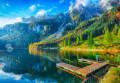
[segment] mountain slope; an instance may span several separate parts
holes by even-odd
[[[101,17],[99,17],[87,20],[80,22],[79,27],[78,25],[75,29],[71,30],[64,35],[62,35],[62,37],[56,39],[48,38],[43,41],[42,41],[39,43],[37,44],[36,42],[35,46],[37,45],[38,47],[42,46],[41,47],[45,44],[44,48],[45,47],[50,46],[50,45],[55,44],[55,47],[57,42],[58,46],[63,46],[64,42],[66,42],[65,46],[69,46],[68,43],[69,40],[70,42],[69,41],[70,46],[74,46],[81,45],[80,41],[78,44],[77,42],[78,36],[79,38],[81,34],[83,39],[85,42],[88,37],[88,35],[92,33],[92,36],[95,37],[99,36],[104,34],[107,29],[112,33],[115,33],[116,25],[119,26],[120,16],[120,5],[119,5],[115,7],[110,10],[110,11],[103,13]],[[34,48],[34,43],[33,46]],[[116,36],[115,37],[116,39]]]
[[[1,30],[0,31],[4,33],[0,34],[0,39],[1,41],[5,41],[7,43],[13,43],[21,41],[21,42],[25,41],[25,46],[22,47],[27,47],[27,45],[31,43],[40,41],[45,42],[53,42],[62,38],[65,39],[63,38],[71,37],[72,43],[76,41],[76,37],[81,34],[80,29],[82,32],[83,39],[87,39],[88,34],[93,31],[93,35],[94,37],[99,35],[104,34],[103,31],[104,27],[106,26],[110,27],[110,30],[111,32],[116,22],[118,25],[118,18],[116,19],[112,18],[115,17],[116,11],[118,12],[119,10],[118,8],[114,8],[110,11],[102,15],[102,12],[107,10],[102,6],[106,3],[103,3],[102,0],[98,3],[98,6],[94,6],[96,5],[92,3],[86,6],[81,5],[83,4],[74,5],[72,9],[66,13],[60,13],[54,16],[50,15],[43,16],[43,19],[42,17],[34,18],[36,17],[23,18],[23,22],[9,25],[7,25]],[[108,1],[110,6],[117,6],[116,1],[113,1],[109,2],[109,0]],[[98,19],[98,16],[102,16],[100,17]],[[111,15],[112,17],[111,19],[110,17]],[[116,3],[115,4],[115,5],[112,4]],[[106,4],[105,7],[107,6]],[[119,2],[118,0],[117,2]],[[23,37],[24,35],[24,39]],[[91,19],[92,18],[94,19]]]

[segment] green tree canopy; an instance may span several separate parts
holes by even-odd
[[[119,27],[118,34],[118,38],[120,38],[120,29]]]
[[[113,43],[112,42],[113,40],[111,35],[108,29],[105,31],[104,40],[105,40],[105,44]]]
[[[81,33],[80,36],[80,43],[84,42],[83,41]]]
[[[119,28],[117,24],[115,24],[115,28],[114,35],[118,35],[117,34]]]
[[[91,46],[92,46],[93,43],[94,45],[94,41],[92,37],[92,33],[91,32],[89,36],[88,34],[88,45]]]
[[[79,40],[80,42],[79,38],[78,36],[76,40],[77,44],[79,44]]]

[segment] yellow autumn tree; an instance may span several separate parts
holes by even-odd
[[[120,29],[119,27],[118,34],[118,38],[120,38]]]

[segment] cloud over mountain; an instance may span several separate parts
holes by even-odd
[[[51,11],[52,9],[47,10],[41,9],[38,13],[37,11],[36,18],[38,16],[42,16],[46,14],[46,13]]]
[[[97,5],[103,6],[101,7],[107,10],[109,10],[115,6],[118,5],[119,1],[120,2],[119,0],[100,0],[99,4]]]
[[[0,18],[0,27],[3,27],[7,24],[13,24],[18,22],[22,22],[22,19],[19,17],[13,19],[5,18]]]

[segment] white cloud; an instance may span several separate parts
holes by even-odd
[[[76,0],[76,5],[74,6],[78,7],[81,3],[83,6],[87,6],[90,2],[94,2],[93,3],[101,0]],[[105,1],[107,0],[103,0]]]
[[[60,0],[59,3],[62,3],[66,0]]]
[[[110,1],[114,2],[113,1],[115,2],[119,0],[74,0],[76,1],[75,4],[76,5],[73,7],[78,9],[81,3],[83,6],[86,6],[91,3],[94,3],[100,5],[104,8],[108,10],[112,8],[114,6],[110,6],[112,5],[108,2]],[[72,3],[69,4],[71,4],[69,8],[70,11],[72,7],[72,5],[71,7]]]
[[[28,8],[32,11],[36,11],[34,10],[38,7],[46,7],[43,5],[38,4],[34,4],[32,5]]]
[[[99,3],[99,5],[103,5],[101,6],[105,8],[108,10],[112,9],[113,7],[109,2],[109,1],[114,2],[112,1],[117,2],[117,0],[101,0]]]
[[[70,3],[69,10],[70,11],[71,11],[74,5],[75,4],[71,1]]]
[[[0,27],[3,27],[8,24],[13,24],[18,22],[22,22],[22,19],[19,17],[18,17],[14,19],[6,18],[0,18]]]
[[[12,73],[5,73],[4,71],[0,70],[0,78],[1,76],[0,80],[1,79],[14,78],[16,80],[20,80],[22,76],[20,75],[16,75]]]
[[[74,6],[78,7],[80,3],[81,4],[84,6],[88,6],[86,5],[88,4],[90,0],[76,0],[76,5]]]
[[[105,3],[106,4],[110,1],[111,1],[114,2],[112,1],[116,2],[118,0],[100,0],[100,3]]]
[[[10,6],[7,2],[6,5],[8,8]]]
[[[51,11],[52,9],[47,10],[41,9],[38,13],[37,11],[36,18],[38,16],[42,16]]]
[[[16,80],[20,80],[22,76],[20,75],[16,75],[12,73],[7,73],[1,70],[0,71],[0,79],[1,79],[14,78]],[[4,68],[6,64],[2,62],[1,64],[0,62],[0,68],[3,69]]]
[[[34,4],[29,7],[29,8],[31,11],[35,11],[36,7],[36,5]]]

